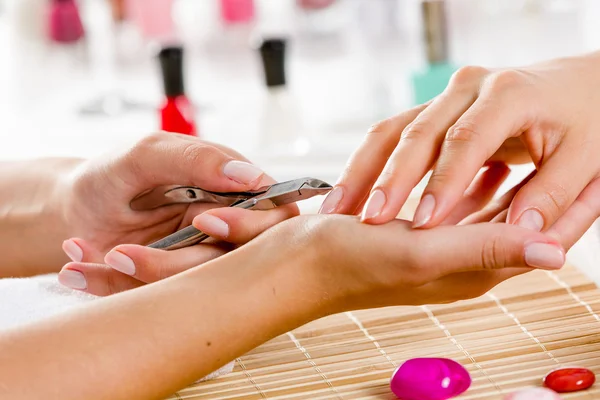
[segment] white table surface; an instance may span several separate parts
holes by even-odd
[[[184,41],[188,44],[186,75],[188,94],[198,106],[198,124],[203,138],[220,142],[240,150],[278,180],[311,175],[334,183],[351,152],[359,143],[371,123],[402,110],[411,105],[410,72],[423,66],[416,0],[376,0],[380,3],[398,3],[393,19],[399,27],[395,30],[381,28],[383,15],[363,6],[375,4],[374,0],[347,0],[346,21],[338,22],[345,33],[315,39],[293,36],[288,64],[289,86],[306,134],[314,139],[313,149],[307,156],[265,157],[251,150],[260,130],[259,116],[264,111],[265,95],[260,68],[254,53],[243,46],[228,48],[215,46],[209,34],[188,29]],[[161,87],[157,67],[145,49],[127,52],[111,75],[103,55],[110,54],[100,0],[82,0],[85,18],[88,23],[88,46],[64,47],[23,39],[15,25],[14,0],[0,18],[0,161],[47,156],[97,156],[123,146],[157,129],[157,113],[155,109],[161,98]],[[449,22],[453,58],[458,65],[476,64],[496,67],[526,64],[547,58],[576,54],[597,48],[600,44],[600,2],[592,0],[514,0],[499,2],[495,0],[452,0],[450,4]],[[109,117],[80,115],[79,108],[114,88],[138,102],[147,103],[150,108]],[[600,282],[600,228],[591,230],[569,254],[570,259],[596,282]],[[518,168],[504,188],[511,186],[527,173],[527,168]],[[371,22],[371,29],[364,28],[349,18],[357,13]],[[303,210],[314,210],[321,198],[302,203]],[[198,22],[188,15],[188,28]]]

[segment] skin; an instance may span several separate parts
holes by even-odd
[[[338,194],[327,199],[322,208],[323,213],[355,214],[362,211],[362,221],[371,224],[383,224],[395,218],[411,191],[428,171],[432,171],[414,219],[413,227],[430,228],[437,226],[451,213],[479,169],[491,159],[510,163],[534,162],[537,173],[515,195],[507,210],[507,222],[538,231],[550,231],[555,237],[568,236],[575,231],[584,232],[600,214],[600,160],[597,156],[600,143],[598,110],[600,106],[600,96],[594,88],[600,83],[600,52],[586,55],[554,60],[522,68],[495,70],[478,67],[462,67],[452,78],[447,88],[441,95],[429,102],[374,125],[360,147],[356,150],[337,185]]]
[[[153,162],[171,151],[181,166],[189,152],[177,153],[182,140],[179,136],[157,135],[124,153],[83,163],[75,162],[46,186],[45,160],[32,164],[30,182],[35,182],[35,170],[39,176],[37,196],[0,200],[4,210],[31,210],[20,227],[8,212],[8,225],[0,218],[0,225],[18,239],[32,220],[41,231],[56,227],[88,236],[78,238],[83,260],[66,264],[59,275],[74,271],[85,276],[88,292],[107,296],[61,315],[0,333],[0,398],[38,399],[162,399],[269,339],[312,320],[337,312],[383,306],[445,303],[480,295],[502,281],[535,268],[558,269],[564,261],[564,246],[574,240],[571,236],[560,242],[548,235],[508,224],[486,222],[499,217],[512,198],[510,193],[497,201],[489,202],[509,171],[505,164],[493,164],[482,170],[451,215],[436,228],[415,231],[408,221],[397,220],[381,226],[363,224],[356,216],[334,215],[296,216],[275,224],[297,212],[291,208],[280,219],[274,209],[266,212],[222,208],[209,210],[194,218],[194,224],[204,229],[223,225],[207,224],[207,214],[225,222],[231,229],[210,231],[216,244],[228,240],[235,248],[223,255],[207,257],[214,243],[168,252],[137,245],[119,245],[102,255],[104,247],[124,237],[142,240],[153,238],[161,221],[171,228],[177,226],[170,217],[175,213],[177,222],[194,214],[184,207],[165,208],[154,215],[139,216],[127,209],[130,199],[155,185],[170,182],[236,186],[219,175],[230,158],[212,148],[208,157],[193,158],[188,167],[167,173],[168,156],[161,163]],[[21,243],[15,238],[12,245],[29,251],[5,248],[11,261],[11,252],[20,255],[19,266],[35,265],[40,256],[30,249],[60,247],[55,238],[34,234]],[[127,255],[135,264],[135,276],[123,274],[101,259],[109,259],[112,251]],[[43,204],[52,204],[52,193],[60,193],[69,203],[47,227]],[[559,259],[545,264],[532,263],[530,248],[540,245]],[[105,195],[90,200],[89,191],[97,185]],[[218,159],[213,168],[198,168],[199,162]],[[206,147],[206,143],[192,138],[192,146]]]

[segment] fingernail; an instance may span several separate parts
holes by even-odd
[[[105,257],[104,261],[112,268],[118,271],[131,276],[135,275],[136,269],[135,264],[131,258],[124,254],[118,251],[110,251]]]
[[[545,388],[536,387],[534,388],[529,388],[518,391],[508,395],[504,400],[561,400],[560,395],[553,391]]]
[[[71,260],[75,262],[81,262],[83,258],[83,251],[79,245],[73,240],[69,239],[64,241],[62,245],[62,249]]]
[[[234,160],[227,163],[224,167],[223,171],[226,176],[231,179],[239,183],[247,184],[251,183],[255,181],[265,173],[261,169],[254,165],[246,162]]]
[[[229,235],[229,227],[227,223],[221,219],[213,215],[204,213],[194,218],[194,224],[200,227],[202,231],[206,232],[209,236],[216,236],[220,237],[225,238]]]
[[[73,270],[68,270],[66,269],[61,271],[58,275],[58,279],[59,283],[72,289],[82,290],[87,288],[87,283],[85,277],[81,272]]]
[[[529,209],[524,212],[518,220],[517,225],[527,229],[533,230],[539,232],[541,231],[544,225],[544,221],[543,217],[540,212],[534,209]]]
[[[381,212],[386,202],[386,195],[381,189],[377,189],[372,192],[365,206],[362,214],[361,221],[363,221],[377,217]]]
[[[329,214],[335,211],[337,207],[342,199],[343,195],[343,188],[335,186],[332,190],[327,196],[324,201],[321,207],[320,206],[319,214]]]
[[[547,243],[531,243],[525,246],[525,261],[529,266],[538,268],[552,270],[559,269],[565,264],[565,255],[563,250],[559,247],[555,245]]]
[[[435,198],[432,194],[427,194],[422,198],[420,203],[415,213],[413,225],[414,229],[422,226],[429,222],[433,214],[436,203]]]

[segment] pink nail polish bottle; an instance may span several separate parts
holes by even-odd
[[[221,10],[221,19],[227,24],[247,23],[253,20],[255,13],[254,0],[220,0]]]
[[[51,0],[48,15],[48,34],[51,40],[60,43],[72,43],[77,41],[83,37],[84,31],[77,5],[74,0]]]

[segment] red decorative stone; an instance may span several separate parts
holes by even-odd
[[[545,386],[559,393],[579,391],[580,390],[584,390],[592,386],[595,381],[595,374],[591,371],[585,368],[570,367],[568,368],[562,368],[552,371],[547,375],[545,376],[544,381]]]

